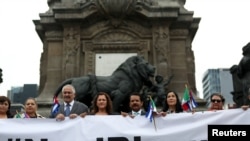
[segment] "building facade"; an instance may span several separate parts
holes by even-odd
[[[12,103],[15,103],[24,104],[27,98],[31,97],[36,98],[38,95],[38,85],[36,84],[25,84],[22,86],[16,87],[12,87],[8,94],[8,98],[10,99]]]
[[[203,89],[203,95],[204,99],[207,103],[207,105],[205,106],[209,107],[210,103],[210,97],[212,94],[217,92],[222,94],[224,96],[225,100],[225,108],[228,108],[227,104],[234,104],[234,103],[231,92],[233,91],[233,85],[232,76],[229,69],[221,68],[219,69],[209,69],[204,73],[202,81]]]

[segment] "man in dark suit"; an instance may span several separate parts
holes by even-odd
[[[130,97],[129,105],[131,110],[129,113],[121,112],[121,115],[125,116],[129,116],[128,115],[133,118],[137,116],[144,115],[147,113],[143,110],[143,103],[142,98],[140,94],[136,92],[135,92],[131,94]]]
[[[88,111],[88,107],[84,104],[74,100],[75,96],[75,90],[74,86],[70,85],[65,85],[62,89],[62,96],[64,101],[61,105],[57,113],[53,115],[51,115],[52,118],[56,118],[58,120],[64,120],[65,118],[66,117],[70,117],[68,118],[73,119],[77,117],[78,116],[84,117],[87,113]]]

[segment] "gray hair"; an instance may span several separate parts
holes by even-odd
[[[75,87],[73,85],[69,84],[68,84],[64,86],[63,86],[62,90],[62,94],[63,92],[66,87],[70,87],[71,88],[73,93],[75,94],[76,90],[75,92]]]

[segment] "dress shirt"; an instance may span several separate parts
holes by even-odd
[[[141,115],[141,110],[137,111],[139,112],[132,111],[132,115],[135,116]]]
[[[68,104],[70,104],[70,110],[71,112],[74,102],[74,101],[72,101]],[[65,102],[64,102],[64,109],[65,111],[67,107],[67,103]]]

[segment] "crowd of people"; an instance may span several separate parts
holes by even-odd
[[[92,105],[89,107],[83,103],[79,102],[75,100],[76,93],[75,89],[73,85],[68,84],[63,87],[61,92],[62,94],[63,102],[56,113],[51,112],[51,114],[48,118],[54,118],[58,121],[63,121],[67,117],[73,119],[79,116],[83,118],[90,115],[102,116],[107,115],[121,115],[125,117],[129,116],[129,117],[133,118],[137,116],[142,116],[147,114],[143,107],[143,100],[141,94],[138,92],[134,92],[130,95],[129,100],[129,106],[131,110],[128,112],[124,112],[122,111],[119,113],[113,111],[112,102],[111,98],[108,94],[104,92],[100,92],[96,94],[92,101]],[[11,106],[11,102],[9,98],[5,96],[0,96],[0,119],[15,118],[34,118],[45,119],[45,117],[37,113],[38,105],[35,98],[29,98],[25,101],[24,108],[24,112],[18,112],[13,116],[10,111]],[[154,113],[154,116],[165,116],[168,114],[182,113],[185,112],[182,107],[181,101],[178,95],[175,91],[168,91],[166,93],[164,102],[161,110]],[[225,98],[219,93],[213,93],[210,97],[211,106],[206,111],[211,111],[224,110]],[[244,105],[241,108],[246,111],[249,107],[248,105]],[[194,115],[195,111],[189,111]]]

